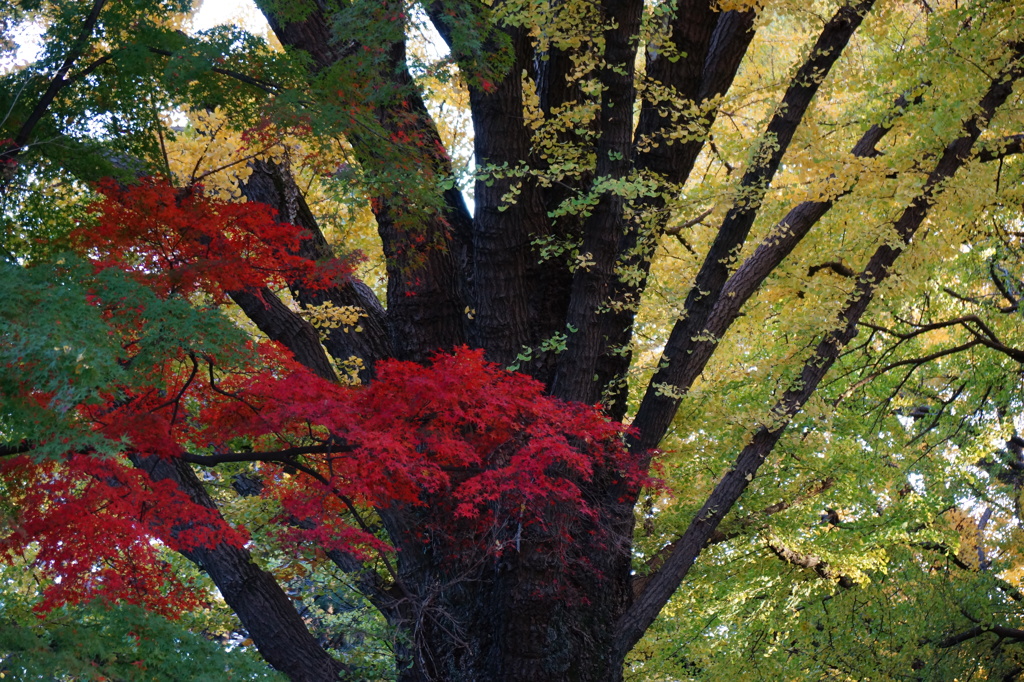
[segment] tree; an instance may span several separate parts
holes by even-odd
[[[814,574],[821,589],[853,589],[890,560],[910,572],[925,552],[954,553],[948,510],[1007,497],[994,486],[979,491],[971,453],[1008,434],[1020,404],[1016,314],[1019,298],[1020,78],[1024,73],[1024,16],[1015,2],[720,2],[402,3],[257,2],[281,50],[237,30],[186,34],[176,22],[188,2],[5,4],[5,17],[46,23],[46,46],[36,63],[4,75],[2,152],[5,237],[3,379],[5,551],[56,576],[39,608],[95,597],[132,602],[171,615],[191,602],[167,555],[175,551],[209,576],[266,662],[296,681],[367,675],[316,637],[286,591],[289,581],[262,568],[253,554],[290,552],[315,567],[329,560],[392,626],[399,679],[622,679],[624,662],[689,575],[729,564],[741,553]],[[387,281],[381,305],[354,250],[332,240],[317,206],[356,222],[369,205]],[[464,200],[451,125],[436,104],[445,94],[472,122],[472,211]],[[413,37],[429,24],[450,54],[431,63]],[[861,528],[828,557],[818,531],[844,525]],[[254,493],[268,504],[247,531],[238,511]],[[682,662],[680,674],[700,675],[710,659]],[[189,127],[169,124],[187,107]],[[964,362],[984,369],[965,378]]]

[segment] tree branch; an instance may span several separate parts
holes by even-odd
[[[325,445],[309,446],[300,446],[274,451],[235,452],[217,453],[210,455],[203,455],[191,453],[183,453],[179,456],[185,461],[194,464],[211,467],[226,463],[247,462],[266,462],[292,464],[297,457],[311,455],[328,455],[341,452],[350,452],[353,448],[340,444],[330,443]]]
[[[1024,642],[1024,630],[998,625],[990,625],[988,626],[978,625],[958,634],[947,637],[937,642],[936,645],[939,648],[950,648],[990,632],[1002,639],[1009,639],[1019,642]]]
[[[1008,156],[1016,154],[1024,153],[1024,134],[1014,134],[986,142],[980,148],[977,155],[978,160],[982,162],[988,162],[1002,159]]]
[[[213,547],[201,547],[181,552],[184,556],[208,573],[227,603],[238,616],[262,655],[270,664],[296,681],[308,682],[335,679],[347,671],[347,666],[331,657],[314,639],[291,601],[271,574],[258,568],[246,548],[220,543]],[[136,453],[131,458],[134,464],[149,475],[154,481],[171,480],[197,504],[216,511],[217,505],[184,460],[142,456]]]
[[[584,224],[583,242],[579,250],[590,264],[577,268],[573,276],[568,307],[565,318],[566,327],[571,330],[566,349],[558,359],[551,392],[561,399],[592,403],[598,400],[602,386],[594,380],[596,366],[606,340],[601,316],[596,312],[605,304],[615,273],[625,200],[620,192],[607,189],[600,193],[595,206]],[[596,149],[595,183],[625,178],[633,169],[633,112],[636,95],[635,68],[638,35],[643,2],[636,0],[617,2],[609,0],[602,3],[603,19],[608,25],[604,33],[605,48],[604,65],[598,76],[602,85]]]
[[[329,331],[323,344],[327,351],[338,362],[344,362],[355,356],[364,363],[358,378],[367,382],[374,374],[374,366],[377,361],[391,356],[392,350],[387,324],[387,315],[371,289],[351,274],[343,280],[325,289],[312,289],[299,282],[291,281],[289,285],[297,301],[304,307],[316,306],[328,302],[337,307],[354,307],[362,310],[358,331],[336,328]],[[259,160],[251,164],[253,172],[241,186],[242,193],[250,201],[264,203],[277,209],[278,220],[300,226],[307,231],[307,238],[302,240],[299,250],[301,256],[321,264],[338,260],[288,168],[280,163]]]
[[[779,559],[798,567],[812,570],[823,579],[837,583],[840,587],[848,589],[857,586],[856,581],[850,577],[835,571],[827,562],[816,556],[809,554],[797,552],[773,541],[768,541],[767,546]]]
[[[777,443],[789,423],[816,390],[821,380],[839,356],[840,352],[857,333],[859,322],[878,288],[891,274],[895,263],[925,220],[941,188],[970,158],[973,147],[995,112],[1009,97],[1017,80],[1024,74],[1024,40],[1008,46],[1008,62],[989,84],[975,114],[963,124],[961,135],[949,144],[929,175],[917,197],[913,199],[893,225],[898,243],[884,243],[878,247],[859,276],[857,286],[840,313],[840,327],[824,335],[793,385],[771,409],[763,426],[753,436],[736,458],[733,468],[725,474],[687,529],[674,552],[636,600],[618,621],[616,628],[616,649],[624,655],[634,646],[681,583],[714,531],[745,490]]]
[[[721,544],[751,531],[767,527],[766,518],[791,508],[830,489],[836,481],[832,478],[826,478],[801,495],[796,496],[790,501],[781,501],[768,506],[763,509],[731,522],[728,531],[716,530],[709,538],[708,545]],[[644,563],[650,574],[635,576],[632,586],[634,595],[640,594],[653,573],[657,572],[683,539],[679,538],[659,550]]]
[[[920,362],[916,359],[909,359],[893,363],[884,368],[881,372],[908,364],[920,364],[955,352],[959,352],[979,344],[1003,354],[1019,362],[1024,362],[1024,351],[1007,345],[1001,341],[989,325],[976,315],[966,315],[955,319],[922,325],[912,325],[916,328],[909,332],[899,332],[870,323],[862,323],[862,326],[891,335],[902,340],[907,340],[928,332],[953,326],[960,326],[972,336],[973,340],[952,348],[930,354],[924,357]]]
[[[668,192],[635,199],[631,210],[647,219],[620,221],[616,268],[621,272],[635,273],[631,278],[613,277],[609,284],[610,294],[599,303],[603,310],[594,320],[598,328],[592,334],[601,341],[591,389],[599,391],[606,411],[613,419],[621,419],[627,406],[627,375],[632,359],[631,347],[637,304],[646,288],[655,248],[668,218],[666,194],[675,194],[692,169],[710,134],[692,135],[693,128],[709,131],[719,112],[720,96],[727,91],[754,36],[755,10],[718,12],[708,3],[694,0],[678,3],[663,36],[652,36],[647,52],[645,83],[655,86],[645,88],[645,93],[674,92],[676,101],[693,103],[693,108],[664,110],[676,106],[650,94],[642,98],[640,115],[632,143],[635,170],[658,181]],[[661,41],[670,39],[679,60],[659,56]],[[672,132],[689,131],[684,139],[673,139]],[[677,234],[683,246],[690,246]]]
[[[808,268],[807,276],[812,277],[818,272],[822,270],[829,270],[837,275],[848,278],[856,277],[856,273],[849,267],[840,262],[834,261],[829,261]]]
[[[62,64],[52,78],[46,90],[27,117],[7,148],[0,151],[0,189],[5,189],[10,177],[2,170],[7,166],[13,164],[17,157],[25,147],[35,127],[39,123],[61,89],[69,83],[64,78],[75,61],[84,53],[87,41],[92,34],[101,12],[108,0],[94,0],[92,7],[83,24],[82,29],[72,45]]]
[[[338,378],[320,342],[316,330],[311,324],[289,308],[272,292],[264,287],[257,291],[237,291],[229,292],[230,297],[255,324],[264,333],[272,340],[280,342],[292,352],[298,361],[319,376],[335,383]]]
[[[269,94],[276,94],[283,90],[283,86],[281,84],[253,77],[234,70],[211,66],[210,71],[220,75],[224,75],[257,88]],[[151,53],[167,57],[174,57],[176,53],[172,51],[167,50],[150,46],[146,47]],[[351,54],[355,49],[350,46],[346,53]]]
[[[17,444],[10,444],[0,445],[0,457],[10,457],[28,453],[35,449],[35,445],[27,441],[22,441]]]
[[[401,164],[420,168],[420,177],[431,178],[430,183],[413,188],[410,182],[396,191],[375,193],[371,201],[385,255],[388,278],[387,306],[391,348],[396,358],[423,361],[439,349],[450,349],[466,341],[465,287],[455,266],[465,251],[472,221],[460,192],[454,187],[434,192],[433,181],[439,183],[452,176],[450,160],[420,92],[409,71],[404,35],[381,46],[379,67],[367,77],[373,81],[380,97],[372,114],[375,127],[364,130],[352,128],[345,132],[359,162],[370,174],[383,173],[393,177],[393,167],[401,154]],[[281,43],[289,49],[302,50],[311,55],[310,70],[313,77],[340,63],[349,53],[344,37],[335,36],[335,22],[322,3],[301,14],[301,19],[273,0],[256,1]],[[390,140],[394,137],[416,140],[416,144],[399,144]]]
[[[744,240],[757,211],[752,207],[740,213],[734,208],[726,218],[686,300],[684,317],[674,325],[659,364],[660,368],[648,385],[633,424],[640,434],[633,447],[640,451],[650,451],[660,443],[678,408],[680,399],[703,369],[724,333],[737,317],[743,304],[833,205],[833,200],[818,202],[804,202],[792,209],[746,261],[727,279],[731,254]],[[817,43],[839,43],[833,47],[835,59],[852,34],[857,25],[845,25],[842,18],[852,9],[848,6],[841,9],[823,31]],[[877,143],[891,130],[892,121],[870,127],[854,147],[851,153],[859,158],[873,155]],[[770,182],[774,170],[756,167],[747,172],[746,183]],[[831,63],[820,64],[811,57],[801,70],[808,70],[813,62],[824,74]],[[897,112],[907,105],[904,97],[897,100]],[[676,389],[669,393],[658,389],[666,385]],[[789,116],[800,116],[801,111],[789,111]],[[777,126],[787,129],[789,122]],[[802,96],[814,95],[803,91]]]

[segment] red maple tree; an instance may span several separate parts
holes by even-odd
[[[269,340],[223,356],[182,346],[150,366],[136,368],[133,385],[107,387],[98,402],[78,407],[78,415],[109,440],[125,444],[119,458],[72,450],[60,461],[36,461],[25,455],[0,461],[0,478],[18,493],[20,514],[13,532],[0,541],[0,552],[25,556],[52,578],[39,610],[98,598],[136,603],[170,616],[199,604],[198,598],[169,572],[158,551],[161,544],[182,552],[225,544],[243,548],[249,536],[167,480],[155,480],[133,465],[143,458],[211,464],[248,460],[261,466],[262,494],[280,502],[280,538],[295,549],[312,546],[358,556],[394,551],[362,518],[367,510],[400,506],[430,508],[411,535],[453,561],[477,561],[517,549],[524,532],[540,537],[549,555],[586,569],[586,557],[571,555],[574,533],[602,534],[603,530],[581,489],[599,472],[614,472],[626,496],[647,482],[640,460],[624,448],[624,427],[605,418],[598,407],[568,403],[546,395],[543,383],[485,361],[483,351],[460,347],[425,364],[394,360],[381,361],[369,385],[347,386],[325,380],[294,360],[282,346]],[[224,302],[226,292],[324,276],[312,262],[295,255],[303,236],[299,228],[278,222],[268,206],[212,201],[198,188],[183,190],[149,177],[130,187],[104,181],[88,234],[88,254],[97,269],[118,268],[131,274],[163,298],[205,296],[214,303]],[[141,353],[140,332],[148,323],[145,310],[126,300],[108,300],[98,290],[90,298],[124,345],[122,364],[129,368]]]

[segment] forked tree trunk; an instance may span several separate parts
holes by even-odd
[[[571,54],[533,40],[532,27],[503,25],[488,15],[499,1],[433,0],[425,8],[468,80],[476,163],[506,169],[543,168],[533,131],[523,120],[527,76],[545,116],[576,104],[597,105],[580,130],[562,131],[563,141],[591,145],[594,166],[551,187],[536,177],[494,173],[478,181],[474,217],[449,181],[453,168],[407,65],[400,0],[383,0],[388,28],[380,45],[360,45],[373,31],[334,35],[351,4],[338,0],[257,0],[284,47],[309,56],[310,97],[323,96],[325,108],[357,106],[330,83],[332,69],[362,68],[352,55],[374,54],[366,89],[390,93],[366,108],[380,129],[342,131],[369,175],[395,159],[380,151],[380,139],[418,139],[407,162],[428,177],[426,202],[407,188],[368,186],[389,275],[386,311],[366,285],[351,278],[322,291],[291,284],[299,305],[359,306],[366,319],[363,331],[336,330],[322,343],[315,328],[269,290],[230,292],[236,303],[267,336],[286,345],[303,365],[329,381],[336,378],[335,364],[356,357],[364,363],[360,379],[373,382],[375,362],[387,357],[420,361],[468,342],[504,366],[560,337],[560,352],[540,351],[520,366],[558,398],[594,404],[612,395],[611,415],[622,418],[634,319],[659,238],[666,228],[668,197],[686,182],[717,112],[716,101],[729,89],[753,35],[754,10],[720,12],[711,0],[663,2],[664,40],[674,42],[671,60],[647,48],[643,89],[634,70],[642,37],[643,0],[602,0],[592,4],[603,31],[593,38],[605,52],[591,75],[600,94],[584,94]],[[681,536],[658,554],[650,575],[638,584],[630,571],[636,490],[626,489],[616,472],[599,469],[579,487],[592,514],[552,506],[532,525],[509,520],[483,534],[475,527],[460,528],[450,501],[375,509],[396,551],[394,572],[387,580],[352,554],[333,548],[326,553],[395,627],[398,676],[404,682],[546,681],[619,682],[627,654],[655,619],[795,417],[850,341],[873,298],[926,220],[942,189],[976,155],[976,142],[1024,74],[1024,40],[994,47],[984,92],[944,145],[906,171],[926,179],[892,223],[892,237],[877,245],[841,306],[835,327],[823,330],[798,376],[773,406],[770,423],[758,426]],[[740,264],[732,261],[746,250],[760,207],[816,94],[875,0],[845,0],[826,23],[787,87],[737,185],[738,197],[726,213],[698,272],[632,423],[631,448],[648,465],[686,393],[700,375],[744,305],[833,205],[835,197],[801,203]],[[222,544],[183,552],[210,575],[268,663],[298,682],[356,678],[350,667],[321,647],[281,586],[255,563],[247,549]],[[276,206],[282,219],[304,226],[312,237],[298,250],[313,261],[334,256],[287,168],[257,161],[244,189],[250,199]],[[136,455],[133,462],[156,480],[172,480],[200,506],[218,508],[187,461]],[[0,166],[15,160],[61,88],[78,53],[71,54],[12,143],[0,151]],[[548,237],[578,245],[583,266],[563,261],[540,264],[533,240]],[[592,181],[631,182],[637,175],[654,177],[664,191],[628,205],[627,194]],[[865,131],[851,156],[869,158],[893,123],[887,118]],[[594,199],[585,216],[552,219],[555,207],[576,194]],[[511,56],[491,83],[472,71],[491,56]],[[81,30],[83,46],[107,1],[95,0]],[[477,33],[462,46],[453,43],[455,21]],[[649,97],[652,81],[675,93],[669,103]],[[688,142],[674,134],[689,125]],[[85,76],[110,56],[78,72]]]

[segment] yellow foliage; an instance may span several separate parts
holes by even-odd
[[[222,200],[242,202],[246,200],[239,187],[251,174],[252,170],[248,162],[254,159],[256,155],[246,152],[240,132],[233,130],[223,112],[217,108],[212,111],[186,109],[183,113],[187,118],[190,126],[164,142],[165,160],[177,184],[184,186],[201,183],[210,195]]]
[[[328,300],[317,306],[308,306],[304,309],[303,314],[311,324],[323,333],[333,329],[341,328],[346,334],[350,331],[360,332],[364,330],[359,324],[360,319],[367,316],[363,308],[356,306],[336,306]]]
[[[959,535],[960,539],[957,556],[960,560],[976,569],[978,568],[978,526],[974,518],[962,509],[956,508],[946,513],[946,520]]]
[[[346,385],[353,386],[361,384],[360,374],[365,368],[365,364],[361,357],[352,355],[343,362],[337,363],[337,367],[339,378],[339,382]]]

